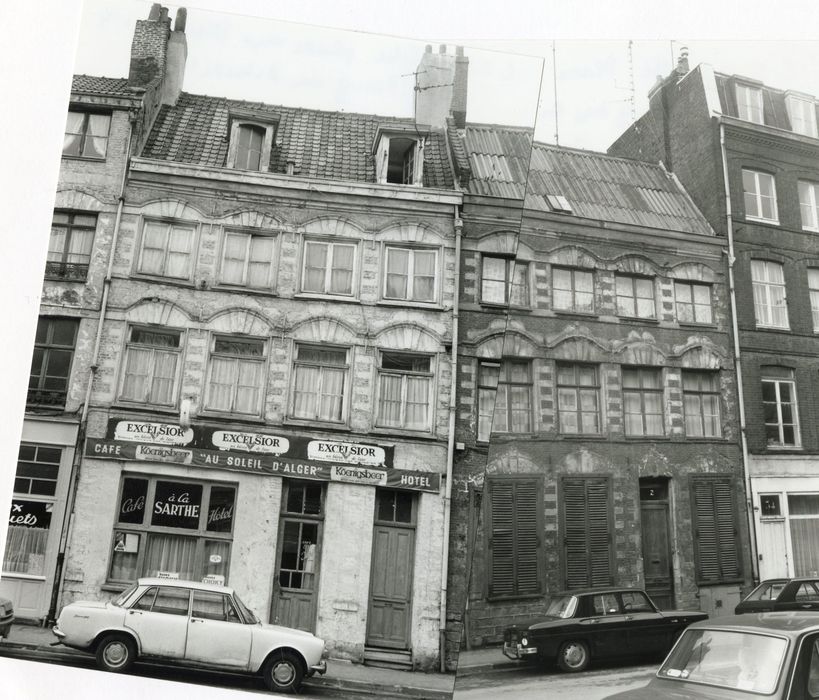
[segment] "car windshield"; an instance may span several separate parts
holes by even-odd
[[[788,581],[767,581],[762,583],[745,598],[746,601],[759,600],[775,600],[779,595]]]
[[[259,623],[259,620],[253,612],[242,602],[238,596],[234,594],[233,599],[237,606],[241,611],[245,619],[251,624],[255,624]]]
[[[577,598],[574,596],[560,596],[552,598],[546,611],[546,615],[561,618],[569,618],[573,616],[577,606]]]
[[[772,693],[776,687],[780,670],[788,644],[786,639],[762,634],[738,631],[689,629],[683,635],[658,672],[658,676],[667,679],[694,682],[763,694]]]
[[[137,584],[133,584],[113,600],[111,604],[118,606],[122,606],[125,602],[137,588]]]

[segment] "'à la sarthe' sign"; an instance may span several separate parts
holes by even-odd
[[[294,436],[246,431],[234,431],[206,426],[196,426],[185,429],[175,424],[123,419],[109,419],[106,439],[121,442],[144,444],[143,453],[146,457],[154,456],[164,461],[186,463],[185,450],[178,450],[174,448],[192,448],[269,455],[337,464],[355,465],[386,468],[393,466],[394,447],[339,440],[321,440],[303,436]],[[164,452],[159,446],[167,448]]]

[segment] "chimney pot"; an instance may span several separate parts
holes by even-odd
[[[178,9],[176,14],[174,26],[174,31],[185,33],[187,15],[187,11],[184,7]]]
[[[432,53],[432,45],[427,44],[425,48],[425,53]]]
[[[439,52],[440,54],[444,54],[446,53],[447,45],[445,44],[440,44],[439,47]]]
[[[462,46],[457,46],[456,49],[456,56],[460,57],[464,56],[464,47]]]
[[[148,20],[153,21],[159,20],[162,8],[162,6],[158,3],[154,3],[151,8],[149,13]]]
[[[160,16],[160,20],[164,22],[167,22],[169,18],[168,15],[168,9],[165,7],[161,7]]]

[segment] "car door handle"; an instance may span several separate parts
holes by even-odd
[[[808,603],[806,604],[801,604],[799,607],[803,609],[812,609],[813,607],[813,605]]]
[[[142,615],[142,611],[134,610],[130,610],[128,611],[129,615]]]
[[[203,623],[204,621],[203,619],[193,618],[190,619],[191,623]]]
[[[625,620],[631,620],[634,618],[630,615],[625,615]]]

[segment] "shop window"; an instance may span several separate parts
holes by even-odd
[[[649,278],[626,275],[616,275],[615,279],[617,312],[619,316],[647,319],[656,319],[656,313],[654,289],[654,281]]]
[[[69,156],[92,159],[104,159],[106,156],[111,118],[110,114],[100,114],[72,110],[68,111],[63,148],[63,156]]]
[[[796,394],[796,388],[792,370],[786,368],[768,367],[762,367],[763,374],[767,375],[762,377],[762,403],[765,426],[766,441],[768,447],[799,447],[800,439]]]
[[[384,299],[423,302],[434,302],[437,297],[436,272],[437,266],[437,251],[426,249],[416,249],[393,246],[387,246],[385,252],[385,262]]]
[[[79,322],[75,319],[44,317],[38,319],[27,397],[27,404],[32,406],[65,407],[69,381]]]
[[[699,323],[708,324],[712,323],[711,285],[688,282],[675,282],[675,304],[677,321],[681,323]]]
[[[559,431],[564,434],[597,434],[601,433],[599,396],[600,390],[597,368],[593,365],[557,363],[557,389],[559,424]]]
[[[186,280],[191,278],[193,266],[193,252],[195,236],[195,226],[150,220],[144,222],[137,272],[143,274]]]
[[[55,211],[53,216],[45,274],[49,278],[83,281],[87,277],[91,256],[92,246],[96,228],[97,218],[96,214],[87,214],[80,212]]]
[[[738,553],[738,532],[734,496],[735,488],[730,478],[692,478],[691,495],[695,550],[696,582],[700,585],[730,583],[741,581],[741,571]]]
[[[265,356],[265,341],[258,339],[223,336],[213,336],[212,341],[207,391],[205,402],[205,410],[254,415],[259,415],[261,411],[261,402],[264,394],[266,357]]]
[[[719,383],[719,372],[707,371],[682,370],[682,382],[686,436],[691,437],[709,437],[718,438],[722,437],[720,411],[721,391]]]
[[[377,425],[381,427],[390,427],[411,430],[429,430],[431,408],[430,403],[433,381],[430,356],[383,351],[381,355],[381,363],[378,373],[378,388],[379,396]]]
[[[788,511],[793,557],[794,576],[815,576],[819,568],[819,494],[787,494]]]
[[[736,96],[739,118],[748,121],[759,124],[764,124],[764,116],[762,92],[760,88],[739,84],[736,87]]]
[[[532,394],[531,361],[506,359],[500,362],[482,361],[479,366],[478,391],[478,441],[488,441],[491,432],[506,433],[527,433],[532,431]]]
[[[181,353],[181,332],[156,328],[130,327],[125,352],[122,384],[119,398],[124,401],[163,406],[173,406],[176,400],[178,372]]]
[[[771,223],[778,223],[778,215],[775,182],[774,176],[767,173],[742,169],[742,179],[744,192],[745,214],[746,219],[756,220]]]
[[[552,281],[553,309],[560,311],[566,311],[584,313],[594,313],[594,277],[592,272],[574,269],[552,267]]]
[[[218,483],[178,481],[160,477],[127,476],[122,480],[117,521],[113,535],[109,574],[110,582],[131,582],[142,575],[205,581],[224,584],[228,578],[237,487]]]
[[[354,286],[356,245],[352,243],[341,243],[307,240],[304,246],[304,257],[301,288],[301,292],[331,295],[352,296]]]
[[[238,231],[225,231],[219,278],[219,284],[239,286],[257,289],[271,290],[274,282],[274,269],[275,237]]]
[[[613,548],[613,517],[610,481],[606,478],[591,477],[585,478],[564,477],[560,485],[561,518],[560,523],[562,540],[563,570],[566,590],[612,585],[614,581]]]
[[[317,577],[320,558],[321,529],[324,515],[324,489],[322,484],[293,480],[289,480],[284,483],[283,503],[280,526],[281,530],[278,566],[278,583],[284,589],[307,591],[314,591],[317,583]]]
[[[487,509],[487,532],[488,598],[511,598],[538,595],[542,593],[543,583],[542,519],[543,503],[541,480],[534,478],[514,478],[492,477],[487,480],[486,495],[484,499]]]
[[[512,258],[484,255],[482,259],[481,290],[481,303],[518,307],[530,307],[530,300],[528,273],[529,267],[528,263],[517,261]]]
[[[800,205],[801,222],[803,230],[819,231],[819,184],[805,181],[799,181],[798,185],[798,189]]]
[[[624,368],[622,369],[623,391],[623,399],[625,422],[625,435],[630,436],[660,436],[665,434],[663,402],[662,370],[655,368]]]
[[[311,345],[297,344],[295,350],[292,416],[299,419],[339,422],[343,420],[345,412],[345,397],[347,392],[348,362],[348,350],[340,348],[330,348]]]
[[[14,493],[11,506],[3,565],[3,572],[36,576],[45,576],[45,560],[62,454],[62,448],[44,445],[22,444],[19,449],[14,485]]]
[[[756,326],[789,329],[784,271],[782,264],[774,262],[759,260],[751,260],[751,270]]]

